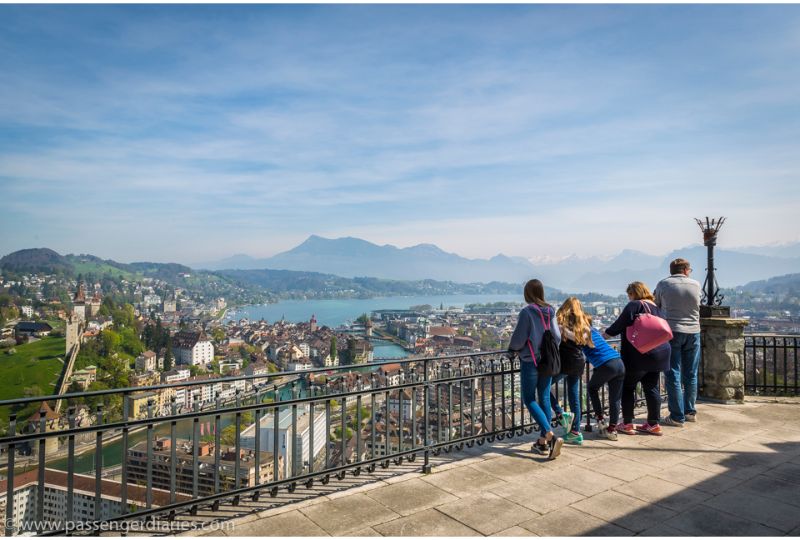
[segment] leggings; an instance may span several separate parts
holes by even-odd
[[[620,408],[620,403],[622,395],[623,383],[625,376],[625,368],[621,359],[615,358],[593,369],[592,375],[588,383],[588,391],[595,414],[597,418],[604,418],[603,410],[599,394],[600,389],[604,384],[608,383],[609,415],[609,425],[615,425],[619,422]]]

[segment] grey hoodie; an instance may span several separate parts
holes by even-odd
[[[669,326],[673,332],[692,334],[700,333],[699,314],[699,309],[701,294],[701,287],[699,282],[682,274],[674,274],[659,282],[655,289],[654,294],[656,304],[664,310]]]

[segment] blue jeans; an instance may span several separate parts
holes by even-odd
[[[672,419],[684,423],[686,414],[694,414],[696,410],[695,406],[697,391],[698,372],[700,357],[700,333],[693,334],[674,332],[670,344],[672,349],[670,363],[670,369],[666,374],[668,401],[668,408]]]
[[[537,368],[532,362],[526,361],[520,361],[520,377],[523,402],[528,409],[535,422],[540,426],[540,434],[543,438],[547,432],[551,430],[550,421],[551,416],[550,397],[549,391],[551,384],[551,377],[540,377]]]
[[[566,377],[567,383],[567,397],[570,411],[575,414],[571,429],[574,432],[580,432],[581,410],[579,387],[580,378],[577,376],[568,376],[562,373],[554,377],[552,381],[555,386]],[[554,394],[551,392],[550,396],[551,406],[557,415],[563,414],[563,410],[560,406]]]

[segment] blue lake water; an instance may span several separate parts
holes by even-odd
[[[300,300],[287,300],[272,304],[245,306],[227,314],[225,320],[237,320],[243,318],[254,320],[264,319],[271,323],[278,321],[282,318],[290,322],[299,322],[308,321],[314,314],[319,324],[335,328],[349,321],[353,321],[364,313],[385,309],[407,309],[412,306],[428,304],[438,309],[441,304],[445,307],[463,307],[467,304],[501,302],[523,302],[522,291],[518,295],[451,295],[429,296],[401,296],[364,299]]]

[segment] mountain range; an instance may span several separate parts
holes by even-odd
[[[471,259],[447,252],[431,244],[421,244],[406,248],[376,244],[353,237],[329,239],[313,235],[296,247],[268,258],[258,259],[242,254],[201,266],[210,270],[233,269],[273,269],[328,273],[346,277],[370,276],[375,278],[399,280],[421,280],[428,279],[461,283],[489,282],[494,281],[521,283],[536,276],[552,287],[571,292],[597,292],[616,295],[623,291],[629,282],[639,280],[652,286],[668,274],[670,261],[680,256],[691,261],[695,278],[702,282],[705,276],[706,247],[698,245],[678,249],[662,257],[625,249],[610,259],[596,257],[582,258],[574,256],[555,262],[533,264],[528,259],[500,254],[488,259]],[[786,245],[715,250],[715,264],[719,286],[731,287],[784,274],[800,272],[800,242]]]

